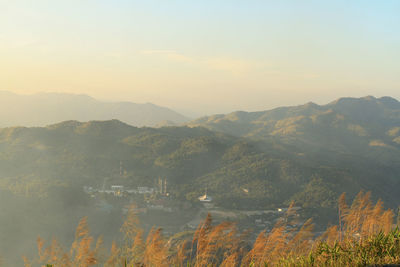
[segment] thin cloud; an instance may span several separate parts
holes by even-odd
[[[171,53],[166,55],[168,59],[179,62],[192,62],[194,61],[193,58],[191,58],[182,54],[176,53]]]
[[[179,62],[194,62],[194,59],[190,57],[184,55],[174,50],[143,50],[139,52],[144,55],[159,55],[168,59],[169,60]]]
[[[162,55],[174,54],[178,53],[174,50],[141,50],[140,52],[141,54],[150,55],[156,55],[154,54]]]
[[[193,64],[205,69],[212,70],[217,70],[221,71],[230,72],[234,74],[240,74],[248,72],[254,69],[256,65],[254,62],[239,59],[227,58],[216,58],[218,57],[210,58],[196,58],[187,56],[174,50],[143,50],[139,52],[144,55],[158,55],[163,58],[169,60],[177,62],[189,63]]]
[[[212,58],[206,60],[205,63],[208,68],[215,70],[219,70],[231,72],[235,74],[245,73],[253,69],[255,65],[250,62],[244,60],[227,58]]]

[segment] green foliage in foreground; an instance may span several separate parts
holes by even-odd
[[[316,245],[308,255],[306,256],[282,258],[276,266],[364,266],[390,264],[400,264],[400,232],[399,228],[397,228],[386,235],[382,232],[364,240],[353,240],[341,243],[337,242],[331,245],[326,242],[322,242]],[[135,266],[133,265],[129,265],[125,262],[122,266]],[[46,267],[54,267],[50,264],[47,264]],[[253,262],[248,266],[256,266]]]
[[[342,243],[336,242],[330,246],[327,242],[321,242],[306,256],[286,258],[280,260],[277,266],[366,266],[375,265],[400,264],[400,231],[398,227],[396,229],[387,234],[381,232],[364,240],[353,240]],[[256,266],[253,262],[249,266],[254,267]],[[264,266],[269,266],[266,262]]]
[[[362,239],[356,240],[356,239],[343,242],[336,242],[330,245],[326,242],[321,242],[315,246],[308,256],[286,258],[281,260],[279,264],[281,266],[365,266],[372,265],[395,264],[400,264],[400,231],[398,227],[387,234],[381,232],[364,240]]]
[[[349,207],[343,193],[339,200],[339,210],[341,214],[339,225],[328,227],[323,234],[316,236],[311,219],[301,224],[292,203],[285,214],[268,233],[264,231],[260,233],[254,243],[248,237],[248,231],[240,232],[233,223],[224,222],[217,225],[212,225],[212,218],[210,214],[198,227],[192,236],[180,235],[188,238],[173,242],[164,237],[160,228],[151,230],[146,239],[143,238],[143,230],[140,229],[135,207],[131,206],[121,230],[124,235],[124,242],[119,246],[114,241],[108,259],[101,255],[101,247],[102,241],[97,240],[95,248],[91,245],[94,240],[89,234],[86,218],[82,219],[77,227],[76,238],[72,244],[70,254],[64,253],[62,248],[54,240],[49,247],[45,248],[43,240],[38,239],[39,258],[31,262],[37,262],[52,263],[59,267],[82,266],[99,266],[104,263],[108,267],[137,266],[155,266],[159,267],[176,266],[217,266],[228,267],[251,266],[364,266],[400,263],[400,231],[398,227],[393,228],[393,211],[383,209],[383,203],[379,200],[374,206],[370,199],[370,194],[360,192]],[[25,258],[26,267],[30,267],[30,261]]]
[[[396,264],[400,264],[400,231],[398,227],[387,234],[381,232],[364,240],[356,239],[343,242],[336,242],[330,245],[326,242],[318,243],[307,256],[282,258],[276,266],[366,266],[373,265]],[[254,267],[256,266],[253,262],[249,266]],[[129,266],[126,262],[122,266]],[[46,267],[53,267],[49,263]]]

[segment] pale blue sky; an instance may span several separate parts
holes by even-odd
[[[283,105],[300,104],[311,100],[322,104],[341,96],[390,95],[400,100],[400,1],[283,1],[224,1],[220,0],[184,1],[60,0],[0,0],[0,89],[23,93],[46,91],[85,93],[101,99],[149,102],[199,114],[225,112],[236,110],[261,110]]]

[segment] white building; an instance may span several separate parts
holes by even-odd
[[[122,185],[112,185],[111,187],[111,191],[113,192],[115,196],[122,196],[122,195],[124,191],[124,186]]]
[[[138,187],[138,193],[141,194],[150,194],[154,193],[154,188],[144,187]]]
[[[208,193],[206,193],[205,195],[199,197],[198,199],[202,202],[210,202],[212,201],[212,197],[210,197],[210,196],[206,194]]]

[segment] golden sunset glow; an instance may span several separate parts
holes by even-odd
[[[290,3],[286,1],[250,1],[245,4],[238,1],[203,1],[195,3],[188,1],[151,1],[144,3],[137,1],[32,1],[23,0],[19,1],[0,1],[0,90],[29,94],[40,92],[63,92],[87,94],[100,99],[140,102],[150,102],[181,110],[190,110],[198,115],[232,111],[237,109],[262,110],[278,106],[313,101],[323,104],[342,95],[361,96],[367,95],[400,97],[400,55],[397,50],[400,44],[399,19],[399,3],[395,1],[386,1],[377,7],[372,1],[354,2],[338,1],[328,3],[317,1]]]

